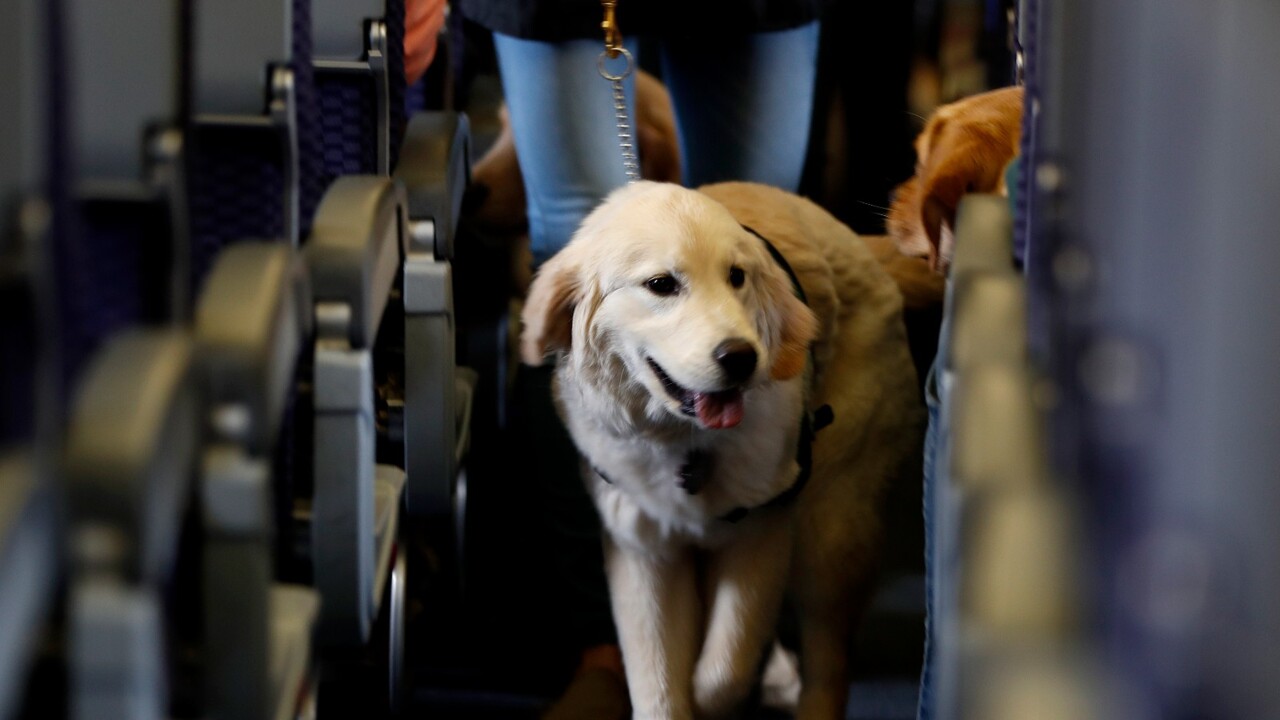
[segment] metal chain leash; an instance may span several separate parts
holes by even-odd
[[[624,170],[630,183],[640,180],[639,164],[636,152],[636,146],[626,102],[624,82],[633,72],[634,66],[632,55],[622,45],[622,40],[616,19],[616,10],[617,0],[602,0],[604,15],[602,25],[605,35],[605,49],[598,58],[598,70],[602,77],[611,83],[616,122]],[[611,73],[607,68],[608,61],[620,57],[624,58],[625,64],[620,73]]]
[[[617,129],[623,164],[629,182],[634,182],[640,179],[638,159],[627,106],[623,82],[632,73],[632,55],[623,47],[619,53],[626,61],[626,67],[621,73],[615,74],[608,72],[606,65],[608,58],[608,51],[602,52],[598,62],[600,74],[611,83]]]

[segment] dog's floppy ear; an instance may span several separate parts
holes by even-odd
[[[958,207],[962,198],[969,193],[1003,192],[1003,169],[1010,159],[1001,153],[1001,146],[986,139],[981,135],[971,133],[966,142],[957,146],[957,152],[942,161],[924,181],[921,206],[922,223],[931,246],[928,257],[934,270],[942,272],[949,263],[954,251],[954,233]]]
[[[522,310],[521,358],[526,364],[536,366],[542,364],[548,354],[571,347],[572,320],[575,307],[582,296],[582,287],[577,267],[562,252],[544,263],[534,278]]]
[[[921,178],[914,176],[895,188],[891,204],[886,219],[886,232],[895,241],[898,252],[905,256],[916,258],[929,259],[934,251],[926,232],[915,232],[918,226],[923,229],[920,192]]]
[[[944,235],[949,231],[953,231],[956,217],[956,211],[960,196],[952,193],[950,187],[952,178],[947,178],[947,182],[939,182],[932,185],[923,199],[921,206],[922,224],[930,244],[926,257],[935,272],[942,272],[941,259],[944,254]]]
[[[771,323],[777,330],[778,344],[773,353],[773,363],[770,369],[771,378],[778,380],[785,380],[795,377],[804,371],[807,363],[810,345],[816,337],[818,328],[817,318],[809,307],[797,297],[784,273],[766,273],[765,289]]]

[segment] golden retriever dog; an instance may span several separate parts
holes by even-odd
[[[815,204],[784,191],[756,184],[724,183],[691,190],[668,184],[637,182],[614,192],[588,217],[567,247],[544,264],[534,279],[523,314],[522,357],[532,365],[554,355],[556,403],[582,456],[582,475],[605,526],[606,570],[635,718],[718,718],[734,713],[748,699],[773,638],[785,594],[797,609],[802,682],[797,716],[806,720],[843,718],[848,690],[847,648],[872,584],[883,528],[879,505],[886,487],[918,462],[923,414],[903,326],[901,296],[893,281],[855,234]]]
[[[937,272],[945,272],[954,254],[953,232],[957,207],[962,196],[970,192],[1007,194],[1004,170],[1019,151],[1024,94],[1020,87],[1009,87],[978,94],[938,108],[931,116],[916,141],[917,164],[914,176],[897,188],[887,219],[887,229],[903,254],[927,259]]]

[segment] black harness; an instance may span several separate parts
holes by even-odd
[[[800,469],[796,478],[792,485],[778,495],[755,508],[739,507],[721,516],[721,520],[733,523],[739,522],[753,510],[766,509],[784,506],[795,500],[809,480],[812,472],[812,446],[817,432],[834,422],[834,414],[830,405],[824,404],[811,412],[807,411],[802,414],[800,431],[797,443],[796,459]],[[762,235],[749,226],[741,226],[761,241],[773,259],[786,273],[791,281],[796,297],[808,306],[807,297],[796,273],[779,250]],[[810,352],[810,367],[813,365],[812,352]]]
[[[723,522],[737,523],[753,511],[785,506],[795,500],[809,480],[812,472],[813,457],[812,446],[817,432],[834,422],[834,413],[829,405],[824,404],[811,412],[807,411],[802,415],[800,431],[797,443],[796,459],[799,469],[796,479],[789,487],[763,504],[752,507],[739,507],[718,517]],[[691,495],[696,495],[703,488],[713,469],[713,456],[704,450],[692,450],[679,471],[680,487]],[[774,261],[785,271],[791,280],[796,297],[807,305],[807,298],[796,274],[780,251],[764,237],[749,226],[741,226],[760,240],[769,252]],[[614,484],[605,474],[593,465],[592,469],[605,483]]]

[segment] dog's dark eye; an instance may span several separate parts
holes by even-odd
[[[645,283],[645,287],[656,295],[662,296],[666,296],[674,294],[678,291],[679,285],[675,278],[669,275],[660,275],[649,279]]]
[[[735,266],[730,268],[729,277],[729,281],[734,288],[741,288],[745,282],[745,273],[742,268]]]

